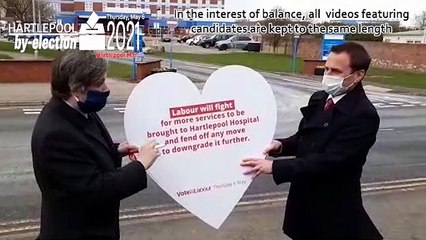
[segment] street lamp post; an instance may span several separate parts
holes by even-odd
[[[161,31],[160,24],[159,12],[161,9],[161,8],[157,6],[156,14],[156,18],[158,23],[157,27],[155,31],[156,33],[156,38],[157,46],[159,46],[158,37],[159,34],[158,31]]]
[[[292,65],[292,73],[294,73],[296,72],[297,56],[299,43],[300,37],[300,35],[296,35],[298,34],[294,35],[293,40],[293,48]]]
[[[39,25],[39,29],[41,29],[42,24],[41,19],[41,15],[40,10],[41,12],[40,8],[42,8],[40,6],[41,0],[40,0],[36,3],[38,3],[38,15]]]
[[[426,26],[425,24],[424,29],[423,40],[423,44],[426,44]]]
[[[173,41],[171,38],[170,45],[169,60],[169,64],[171,70],[173,66],[172,62],[173,60]]]
[[[33,24],[35,28],[36,25],[36,15],[35,4],[35,0],[32,0],[33,20]],[[36,59],[38,56],[38,52],[36,48],[34,51],[34,55]]]

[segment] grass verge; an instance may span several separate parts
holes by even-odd
[[[249,53],[208,54],[173,53],[173,58],[179,60],[203,63],[219,65],[221,66],[235,64],[247,66],[254,69],[262,71],[288,73],[292,72],[292,57],[284,55],[263,53]],[[399,87],[406,89],[415,89],[426,90],[426,73],[418,73],[399,70],[392,70],[373,68],[369,70],[366,80],[369,84],[392,88]],[[303,68],[303,59],[297,59],[296,73],[301,73]],[[156,57],[169,58],[169,53],[163,53],[159,54],[155,54]]]
[[[426,73],[418,73],[410,72],[399,70],[392,70],[372,68],[368,73],[366,79],[368,83],[374,84],[382,86],[395,87],[409,88],[416,89],[421,89],[426,90]]]
[[[14,47],[14,43],[10,42],[0,42],[0,51],[11,52],[18,54],[20,54],[21,53],[20,50],[15,49]],[[40,56],[47,58],[54,58],[63,52],[56,50],[46,50],[40,49],[42,50],[38,50]],[[26,50],[22,53],[32,54],[34,54],[34,50],[31,46],[27,46]]]
[[[108,69],[107,76],[115,79],[124,80],[128,80],[132,79],[133,75],[133,72],[132,65],[114,62],[112,61],[110,61],[108,65]]]
[[[11,56],[3,54],[0,54],[0,59],[13,59]]]
[[[235,64],[242,65],[258,70],[262,71],[275,72],[292,72],[292,58],[291,56],[263,53],[245,52],[243,53],[236,53],[214,54],[201,54],[179,53],[173,53],[173,58],[176,59],[186,61],[196,62],[212,64],[224,66],[225,65],[231,65]],[[297,63],[296,72],[300,73],[302,70],[303,62],[301,59],[297,59]],[[169,58],[169,53],[161,53],[159,54],[155,54],[155,56],[165,58]]]

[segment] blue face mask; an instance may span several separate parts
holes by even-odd
[[[106,91],[104,92],[100,91],[88,90],[86,100],[83,102],[78,101],[77,103],[79,107],[81,112],[86,113],[92,113],[97,112],[104,108],[107,102],[107,99],[110,93],[110,91]]]

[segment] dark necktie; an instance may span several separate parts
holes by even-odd
[[[326,103],[324,107],[324,111],[329,111],[333,109],[334,105],[333,99],[331,98],[329,98]]]

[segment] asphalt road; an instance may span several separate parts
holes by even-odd
[[[425,148],[426,144],[426,100],[421,97],[415,97],[376,93],[378,94],[368,94],[378,109],[381,117],[381,126],[376,144],[371,151],[364,170],[362,181],[366,183],[373,182],[415,178],[426,176]],[[40,208],[40,194],[33,175],[29,143],[33,125],[38,115],[29,113],[29,109],[17,108],[0,110],[0,226],[15,221],[39,218]],[[277,99],[278,113],[278,122],[276,132],[276,137],[284,137],[294,133],[301,115],[299,110],[306,102],[312,92],[318,88],[318,84],[311,82],[301,83],[289,79],[285,80],[279,79],[275,76],[267,75]],[[175,204],[173,200],[150,179],[147,189],[123,201],[122,209],[157,207],[161,205]],[[108,105],[100,114],[109,129],[112,136],[117,140],[125,140],[122,109],[125,105]],[[271,177],[265,176],[256,179],[249,188],[245,195],[245,199],[250,198],[255,194],[285,191],[289,188],[287,184],[279,186],[273,184]],[[192,78],[205,79],[215,69],[181,65],[181,71]]]

